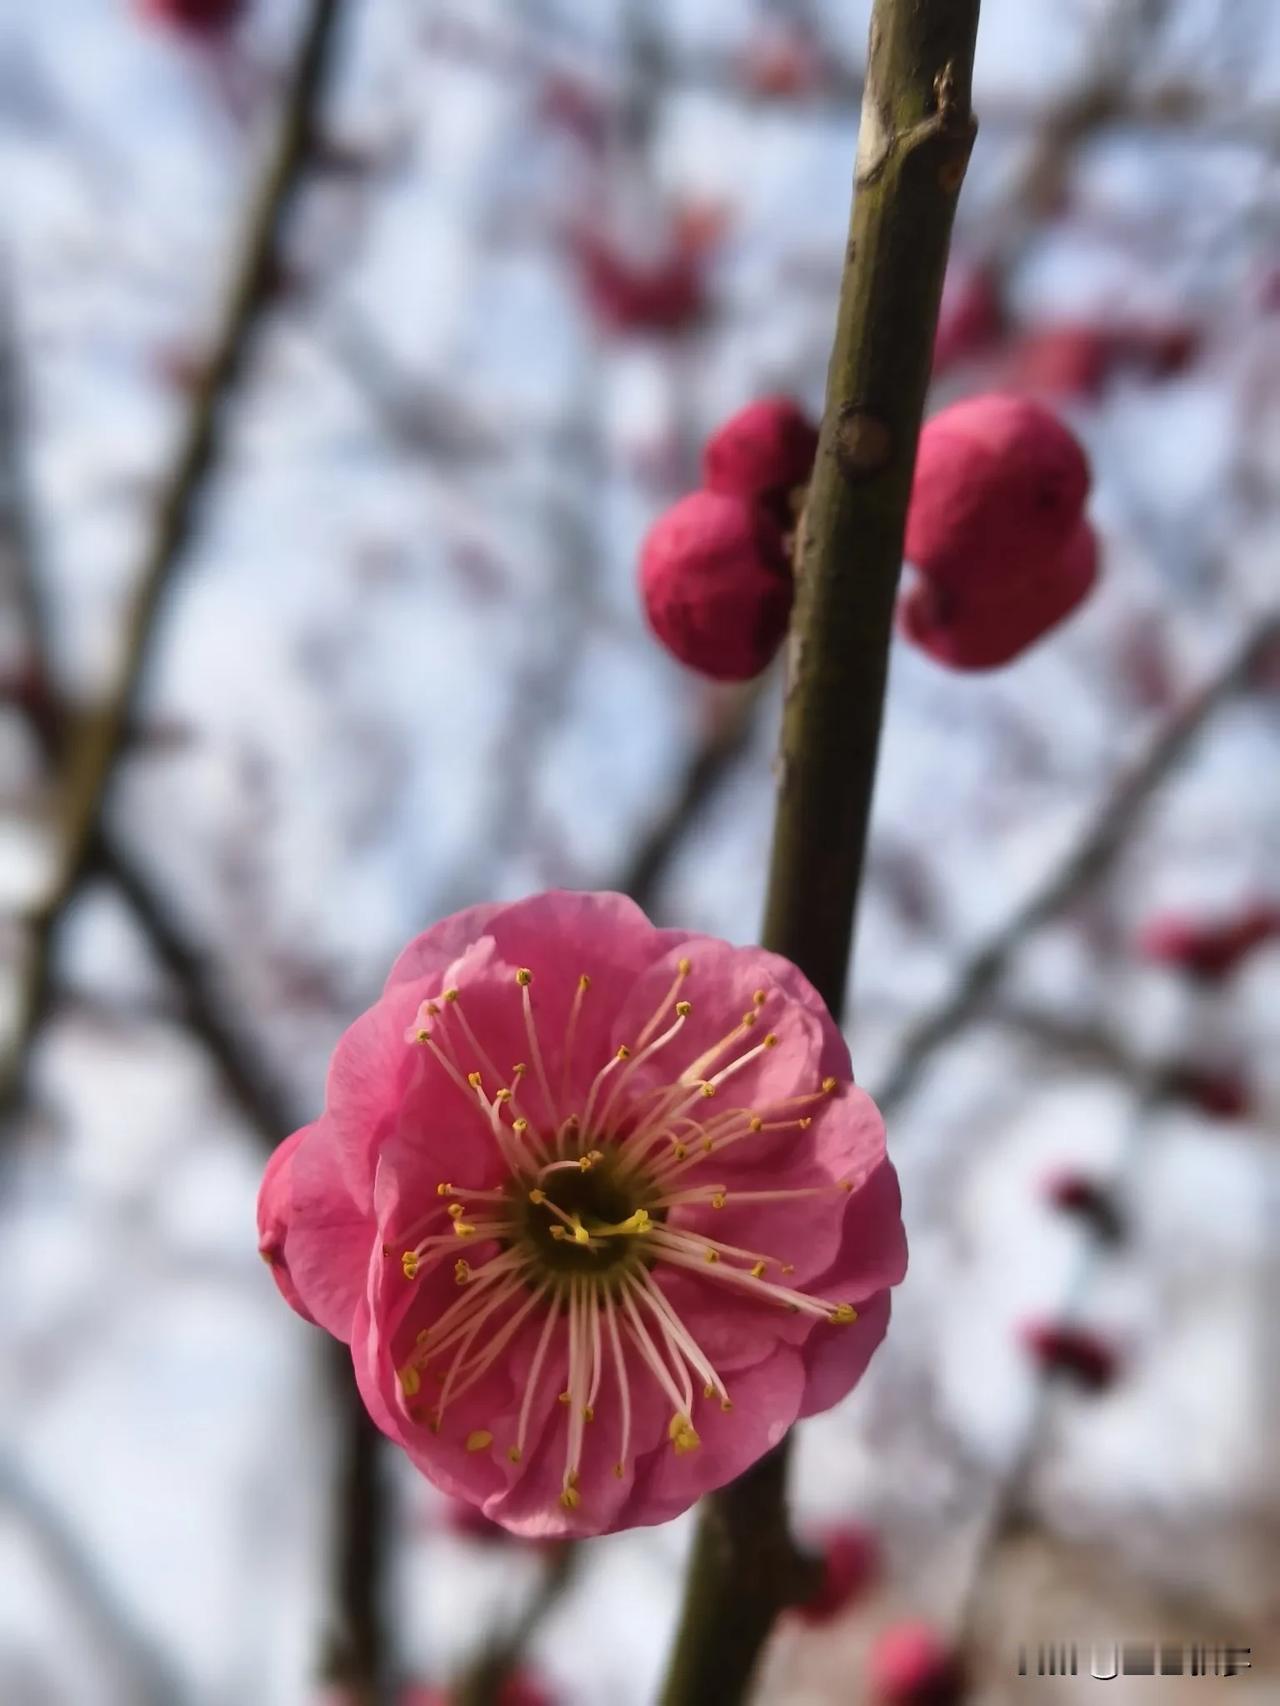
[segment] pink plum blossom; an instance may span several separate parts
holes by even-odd
[[[876,1105],[853,1083],[846,1045],[818,995],[794,966],[774,954],[654,925],[624,896],[552,892],[506,906],[477,906],[432,926],[399,956],[381,998],[347,1030],[332,1056],[324,1114],[285,1143],[266,1169],[260,1213],[274,1272],[293,1306],[351,1345],[359,1388],[374,1419],[434,1484],[516,1533],[546,1537],[594,1534],[667,1520],[746,1469],[804,1416],[833,1405],[855,1385],[888,1326],[890,1288],[903,1277],[906,1255],[897,1187]]]

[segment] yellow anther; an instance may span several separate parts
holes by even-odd
[[[471,1453],[487,1449],[493,1443],[493,1436],[490,1431],[481,1429],[470,1432],[466,1440],[466,1450]]]
[[[768,1033],[762,1040],[762,1046],[767,1049],[772,1049],[778,1045],[779,1039],[775,1033]]]
[[[754,1010],[746,1011],[742,1016],[741,1023],[745,1028],[751,1028],[757,1023],[758,1015]]]
[[[480,1071],[474,1071],[468,1074],[467,1081],[470,1086],[474,1089],[482,1089],[482,1077]]]
[[[461,1286],[468,1283],[472,1274],[470,1264],[464,1259],[459,1258],[455,1263],[454,1270],[455,1283]]]
[[[716,1085],[710,1081],[704,1081],[700,1087],[702,1096],[708,1098],[713,1097],[716,1093]]]
[[[677,964],[677,969],[682,976],[688,976],[692,968],[690,959],[682,957]]]
[[[508,1448],[506,1455],[511,1463],[517,1464],[521,1461],[522,1453],[518,1446],[514,1445]]]
[[[261,1249],[259,1252],[261,1259],[269,1266],[275,1265],[277,1258],[275,1252],[269,1249]]]
[[[672,1418],[668,1431],[670,1439],[677,1455],[682,1455],[697,1448],[700,1444],[700,1438],[687,1416],[677,1415]]]
[[[527,1071],[527,1067],[526,1063],[521,1062],[515,1064],[512,1069],[512,1075],[516,1078],[522,1077]]]
[[[533,975],[530,969],[522,967],[517,969],[515,976],[516,984],[522,987],[525,987],[531,984]]]
[[[682,1160],[686,1158],[688,1154],[687,1146],[681,1142],[676,1141],[673,1145],[672,1153],[674,1158],[678,1160]]]
[[[499,1089],[495,1094],[494,1100],[498,1103],[505,1103],[513,1100],[513,1092],[508,1088],[503,1088]]]
[[[567,1484],[560,1494],[560,1503],[567,1509],[575,1509],[581,1504],[581,1496],[577,1488]]]
[[[465,1211],[464,1206],[460,1203],[451,1203],[447,1209],[447,1213],[450,1218],[456,1220],[463,1216]]]
[[[846,1325],[853,1323],[857,1318],[857,1312],[851,1304],[841,1302],[834,1310],[830,1318],[833,1324]]]
[[[424,1027],[417,1030],[415,1034],[415,1040],[419,1043],[426,1043],[429,1039],[431,1034],[428,1028]]]
[[[592,1154],[588,1153],[580,1157],[578,1163],[580,1171],[586,1173],[596,1164]]]
[[[440,1011],[438,1004],[433,1001],[429,1001],[424,1004],[427,1015],[434,1017],[439,1015]]]
[[[565,1390],[558,1393],[558,1401],[563,1404],[568,1405],[571,1401],[571,1395],[569,1391]]]
[[[789,1275],[794,1272],[794,1264],[787,1263],[789,1264],[782,1264],[780,1271],[785,1275]]]
[[[704,1139],[701,1145],[703,1153],[710,1154],[714,1151],[714,1142],[710,1139]]]
[[[419,1372],[413,1365],[406,1365],[398,1371],[398,1379],[402,1392],[406,1398],[412,1398],[420,1391],[421,1383]]]
[[[566,1239],[568,1235],[563,1226],[557,1224],[550,1227],[550,1235],[553,1240],[558,1242]]]
[[[758,989],[753,992],[752,1000],[757,1007],[763,1006],[767,999],[767,992],[761,989]]]
[[[713,1397],[715,1393],[715,1388],[711,1383],[706,1383],[703,1389],[703,1396],[709,1399]]]
[[[588,974],[582,973],[579,978],[578,983],[579,989],[584,993],[590,989],[591,985],[591,980]]]
[[[623,1463],[618,1462],[613,1465],[613,1472],[616,1478],[621,1479],[625,1477],[625,1467]]]
[[[710,1198],[712,1209],[720,1209],[724,1208],[726,1201],[726,1193],[722,1192],[717,1192]]]
[[[838,1182],[838,1188],[847,1193],[852,1193],[854,1186],[851,1180],[845,1179]]]
[[[595,1420],[595,1413],[594,1409],[590,1404],[583,1407],[582,1413],[584,1421],[589,1423]]]
[[[406,1250],[401,1257],[402,1271],[406,1279],[411,1280],[415,1278],[419,1270],[420,1262],[417,1253],[412,1250]]]
[[[430,1336],[429,1329],[423,1328],[417,1333],[415,1342],[419,1345],[425,1344],[428,1340]]]
[[[760,1116],[755,1115],[748,1121],[749,1130],[753,1132],[759,1132],[763,1127],[764,1122]]]
[[[535,1188],[528,1193],[528,1199],[531,1204],[539,1206],[545,1203],[547,1199],[545,1191],[540,1188]]]
[[[687,999],[676,1002],[675,1009],[677,1016],[682,1018],[687,1017],[692,1013],[692,1004]]]
[[[453,1222],[453,1231],[457,1237],[465,1239],[474,1236],[476,1232],[476,1228],[474,1224],[458,1219]]]
[[[806,1116],[801,1118],[798,1123],[799,1129],[806,1130],[812,1125],[812,1116]]]
[[[603,1151],[597,1149],[593,1149],[587,1153],[593,1164],[598,1163],[604,1159]]]
[[[453,1185],[449,1182],[441,1182],[436,1186],[437,1195],[443,1198],[453,1194]]]
[[[446,1003],[456,1003],[459,998],[459,991],[455,986],[444,991],[443,998]]]
[[[839,1081],[834,1077],[827,1077],[822,1080],[821,1088],[824,1093],[829,1094],[833,1093],[838,1087]]]
[[[764,1277],[767,1265],[765,1261],[762,1260],[755,1263],[750,1270],[751,1276],[759,1279]]]
[[[727,1413],[733,1409],[732,1401],[726,1397],[721,1400],[720,1407],[722,1411]]]
[[[625,1062],[631,1058],[632,1050],[626,1045],[620,1045],[616,1052],[616,1059],[621,1062]]]
[[[713,1249],[708,1249],[705,1254],[706,1263],[713,1264],[719,1262],[719,1254]]]
[[[523,1135],[528,1129],[529,1123],[526,1118],[520,1117],[513,1121],[512,1130]]]

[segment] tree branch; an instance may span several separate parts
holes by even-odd
[[[979,0],[876,0],[872,18],[852,216],[819,450],[799,538],[797,600],[790,641],[777,808],[763,943],[801,966],[839,1019],[843,1006],[874,779],[904,529],[954,209],[974,136],[970,89]],[[801,1586],[801,1569],[785,1523],[785,1442],[735,1483],[703,1501],[683,1615],[663,1700],[665,1706],[741,1701],[772,1623]]]
[[[1212,713],[1246,684],[1260,658],[1280,639],[1280,612],[1261,619],[1208,682],[1185,703],[1156,734],[1143,756],[1119,781],[1107,801],[1085,829],[1074,847],[981,950],[966,962],[950,994],[909,1030],[893,1065],[876,1097],[886,1114],[902,1105],[914,1090],[929,1058],[981,1010],[1026,938],[1063,911],[1111,866],[1139,815],[1162,782],[1180,762]]]
[[[57,869],[48,893],[31,920],[31,940],[21,985],[17,1026],[0,1063],[0,1114],[9,1111],[20,1094],[27,1049],[50,1000],[50,971],[66,909],[88,871],[117,766],[136,718],[161,602],[192,538],[200,503],[220,454],[226,401],[243,374],[255,333],[273,294],[284,231],[313,138],[316,113],[325,88],[340,0],[314,0],[289,86],[278,135],[257,190],[215,341],[160,501],[153,537],[136,581],[115,681],[100,706],[73,731],[59,794],[59,848]]]

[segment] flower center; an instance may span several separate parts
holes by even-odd
[[[665,1209],[648,1210],[644,1205],[659,1194],[644,1175],[622,1170],[618,1149],[592,1150],[544,1170],[538,1187],[531,1192],[522,1184],[515,1187],[513,1197],[518,1233],[512,1244],[534,1255],[537,1261],[529,1283],[540,1286],[546,1273],[594,1276],[653,1262],[652,1252],[646,1248],[648,1229],[666,1219]]]

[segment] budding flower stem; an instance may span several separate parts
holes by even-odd
[[[803,969],[838,1020],[843,1006],[872,795],[905,522],[955,204],[976,129],[968,102],[980,0],[876,0],[856,167],[856,191],[817,461],[796,544],[796,599],[788,650],[788,679],[772,857],[762,942]],[[727,1706],[746,1698],[756,1660],[780,1611],[808,1585],[785,1519],[786,1441],[734,1483],[704,1500],[690,1566],[686,1597],[661,1706],[699,1706],[710,1699]]]

